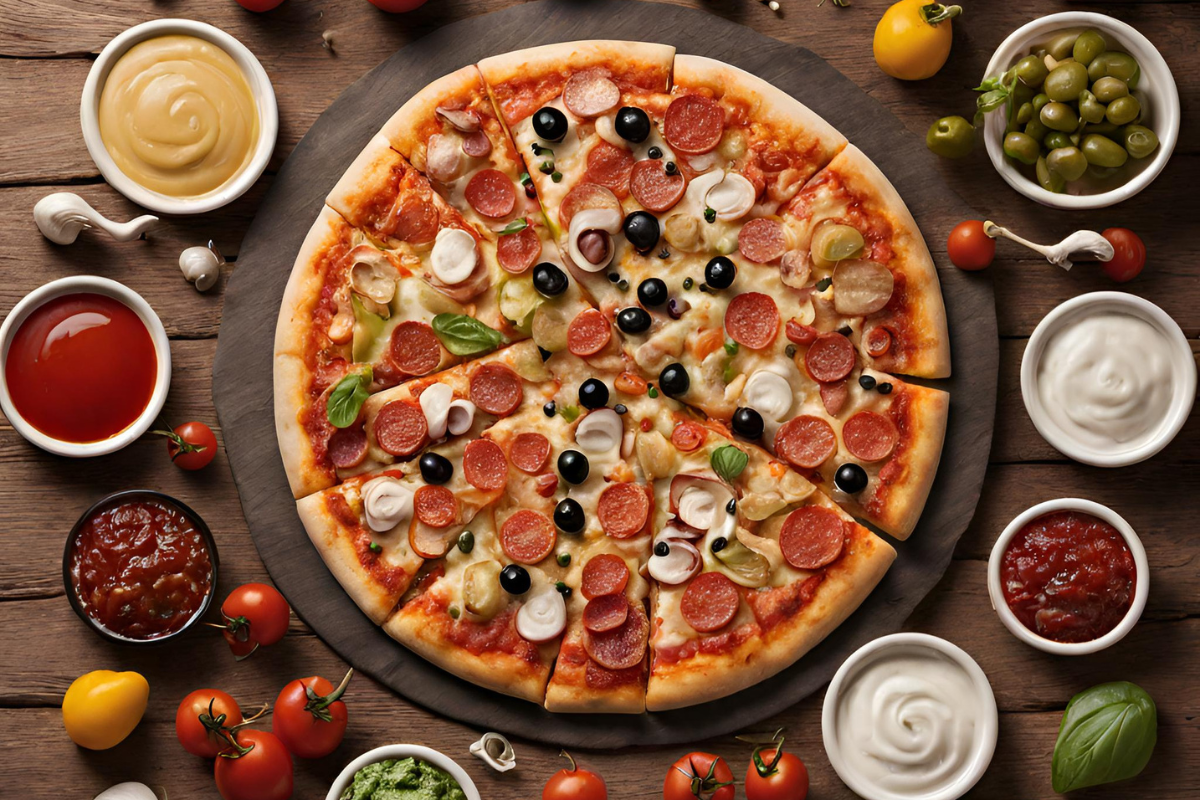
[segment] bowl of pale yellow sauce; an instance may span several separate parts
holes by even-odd
[[[161,19],[137,25],[117,36],[104,48],[87,77],[81,103],[81,119],[85,143],[100,172],[112,186],[139,205],[166,214],[197,214],[228,204],[249,189],[266,168],[277,138],[278,114],[273,88],[262,65],[245,46],[219,29],[203,23],[179,19]]]

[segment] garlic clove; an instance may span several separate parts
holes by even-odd
[[[158,223],[158,216],[144,215],[124,223],[118,223],[106,218],[77,194],[65,192],[48,194],[37,202],[33,210],[34,220],[44,237],[57,244],[66,245],[74,242],[83,229],[96,228],[103,230],[118,241],[128,241],[139,238]]]
[[[219,277],[221,266],[227,262],[216,248],[214,242],[210,240],[206,246],[195,246],[187,248],[180,254],[179,265],[185,279],[194,284],[197,291],[203,292],[215,285]]]

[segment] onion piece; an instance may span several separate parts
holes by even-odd
[[[434,383],[424,389],[419,398],[419,404],[425,416],[430,438],[435,440],[444,437],[447,433],[449,409],[454,400],[452,388],[443,383]]]
[[[612,408],[601,408],[592,411],[580,420],[575,432],[575,440],[583,452],[590,454],[597,454],[610,452],[622,442],[624,427],[620,417]]]
[[[156,793],[145,785],[138,782],[124,782],[115,785],[97,795],[93,800],[158,800]]]
[[[865,316],[881,310],[886,307],[892,296],[894,288],[894,276],[887,267],[876,262],[864,260],[840,261],[835,268],[832,277],[834,308],[840,314],[846,316]]]
[[[706,207],[714,209],[719,220],[737,220],[749,213],[754,204],[757,194],[754,185],[742,175],[734,172],[727,172],[719,183],[714,184],[705,195]]]
[[[456,399],[451,402],[448,408],[446,423],[449,433],[456,436],[467,432],[472,427],[475,417],[476,407],[474,403],[468,400]]]

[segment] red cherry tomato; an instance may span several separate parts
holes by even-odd
[[[950,234],[947,244],[948,254],[953,264],[962,270],[973,271],[982,270],[991,264],[994,258],[996,246],[995,240],[985,234],[983,222],[976,220],[968,220],[957,225]]]
[[[424,4],[427,0],[370,0],[371,3],[382,10],[391,13],[401,13],[414,10]]]
[[[1110,279],[1119,283],[1128,282],[1141,273],[1146,261],[1146,247],[1141,238],[1131,230],[1123,228],[1110,228],[1103,231],[1101,235],[1113,245],[1115,253],[1113,259],[1103,264],[1103,269]]]
[[[569,767],[556,772],[545,784],[542,794],[542,800],[607,800],[608,796],[605,781],[594,772],[578,768],[574,760],[565,750],[560,754],[569,761]]]
[[[153,432],[168,438],[167,447],[169,457],[176,466],[186,470],[198,470],[208,465],[214,459],[217,449],[217,441],[211,429],[203,423],[194,421],[176,427],[173,431],[157,430]]]
[[[352,668],[336,689],[328,680],[320,677],[311,677],[295,680],[286,685],[277,698],[272,717],[272,729],[293,755],[308,759],[323,757],[333,752],[342,741],[348,720],[346,705],[341,699],[353,673]]]
[[[709,753],[695,752],[684,756],[674,763],[668,771],[664,783],[663,800],[732,800],[735,795],[732,772],[723,758]]]
[[[227,693],[214,689],[201,689],[188,694],[179,705],[175,720],[177,738],[186,751],[194,755],[206,758],[214,758],[222,750],[230,745],[222,733],[222,728],[230,728],[242,722],[243,717],[238,703]]]
[[[261,645],[270,645],[280,641],[286,632],[290,617],[290,607],[281,594],[271,586],[259,583],[248,583],[237,588],[226,598],[221,610],[226,622],[224,636],[234,654],[239,660],[248,656]]]
[[[776,757],[777,748],[769,745],[755,750],[746,774],[745,789],[747,800],[805,800],[809,787],[809,777],[806,767],[800,758],[790,753],[784,752]],[[782,740],[777,747],[782,749]]]
[[[214,776],[218,790],[223,800],[289,800],[293,791],[293,767],[291,757],[282,742],[271,732],[249,729],[237,732],[235,737],[240,749],[228,749],[215,759]]]
[[[283,0],[236,0],[242,7],[253,12],[259,13],[271,10],[282,4]]]

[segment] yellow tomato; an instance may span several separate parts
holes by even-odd
[[[905,80],[921,80],[934,76],[946,61],[951,48],[952,40],[951,20],[961,13],[961,6],[946,6],[921,0],[900,0],[887,10],[878,24],[874,35],[873,46],[875,60],[883,71],[893,77]]]
[[[147,707],[149,686],[145,678],[136,672],[114,672],[107,669],[88,673],[76,679],[68,689],[63,699],[63,721],[68,734],[77,745],[94,750],[104,750],[115,746],[125,739],[139,723]]]

